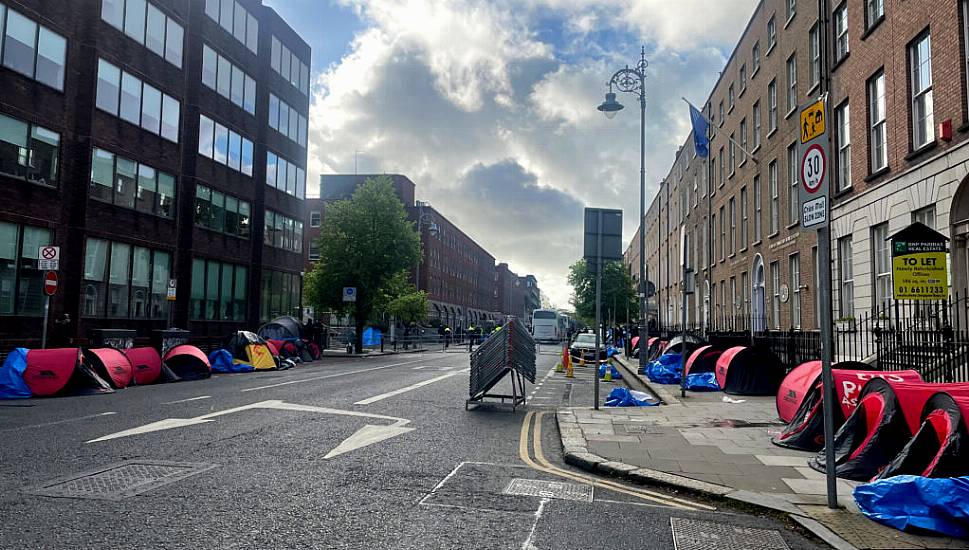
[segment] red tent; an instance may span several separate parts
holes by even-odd
[[[835,452],[836,472],[839,477],[862,481],[867,481],[895,459],[918,431],[922,423],[921,415],[927,403],[936,393],[944,392],[954,396],[969,397],[969,384],[934,384],[894,382],[881,378],[874,378],[864,385],[855,410],[835,435]],[[825,471],[825,450],[808,462],[816,470]]]
[[[796,411],[781,434],[771,440],[779,446],[808,451],[819,451],[823,446],[823,395],[821,389],[820,372],[816,372],[812,383],[804,394]],[[876,377],[886,378],[893,382],[921,382],[921,376],[915,370],[885,372],[881,371],[841,369],[840,366],[853,366],[853,362],[837,363],[832,373],[839,406],[834,409],[835,430],[840,427],[855,409],[860,388],[869,380]],[[789,382],[793,383],[802,378],[806,370],[814,366],[810,363],[817,363],[820,370],[820,362],[809,362],[798,367],[791,373],[799,376]],[[778,410],[781,410],[782,397],[791,387],[785,388],[792,376],[788,375],[778,392]]]
[[[716,367],[716,363],[723,351],[713,349],[712,345],[705,345],[695,350],[688,358],[685,369],[688,376],[691,373],[714,372]]]
[[[168,368],[163,366],[160,356],[155,348],[149,347],[141,347],[137,348],[130,348],[124,352],[132,366],[134,380],[137,385],[145,385],[157,382],[170,382],[179,379]]]
[[[959,477],[969,475],[969,435],[965,424],[969,409],[969,398],[961,395],[954,396],[943,392],[938,392],[931,396],[925,405],[921,414],[921,425],[915,434],[892,461],[877,475],[876,479],[882,479],[898,475],[914,475],[930,477]]]
[[[114,348],[97,348],[84,350],[85,357],[101,378],[108,381],[116,389],[123,389],[130,385],[133,379],[132,367],[127,357],[120,351]]]
[[[821,371],[821,361],[808,361],[792,369],[783,380],[777,394],[776,405],[780,419],[789,423],[794,417],[806,395],[813,390],[820,381]],[[846,361],[832,364],[832,369],[852,369],[856,371],[872,370],[871,366],[864,363],[853,361]]]
[[[184,380],[196,380],[211,377],[211,367],[207,357],[203,352],[196,347],[191,345],[183,344],[174,347],[168,351],[163,359],[165,365],[173,371],[175,375]]]
[[[775,394],[784,375],[783,366],[777,357],[769,351],[754,347],[737,346],[724,351],[717,360],[715,372],[718,384],[725,393],[739,395],[771,395]]]
[[[72,395],[113,392],[110,385],[98,376],[85,361],[79,348],[29,350],[27,356],[27,366],[24,372],[24,380],[34,396]]]

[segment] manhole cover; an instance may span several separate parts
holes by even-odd
[[[593,497],[593,489],[591,485],[517,478],[514,478],[504,491],[505,494],[512,495],[530,496],[592,502]]]
[[[727,524],[672,517],[670,518],[675,550],[789,550],[779,531],[743,527]]]
[[[27,489],[28,493],[42,496],[95,499],[118,500],[146,492],[161,486],[181,480],[215,467],[210,464],[146,461],[134,461],[109,466],[105,468],[56,479],[42,485]]]

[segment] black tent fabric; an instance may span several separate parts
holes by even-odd
[[[957,477],[969,475],[969,451],[966,447],[969,442],[963,412],[969,410],[969,400],[963,397],[954,397],[942,391],[933,395],[927,402],[922,412],[920,428],[899,453],[878,475],[876,479],[882,479],[899,475],[914,475],[928,477]]]
[[[698,348],[703,345],[703,341],[697,337],[690,334],[687,334],[685,338],[681,335],[672,338],[662,353],[673,353],[678,354],[682,353],[682,349],[685,347],[688,355]]]
[[[185,344],[177,346],[168,351],[163,359],[163,363],[171,370],[178,379],[187,381],[205,379],[211,377],[211,367],[206,355],[202,352],[197,347]]]
[[[302,338],[302,326],[298,320],[290,316],[283,316],[272,320],[259,328],[258,335],[267,340],[272,339],[281,339]]]
[[[737,395],[774,395],[784,377],[784,370],[783,365],[775,355],[768,350],[757,347],[736,346],[725,351],[718,359],[715,373],[718,383],[725,393]]]

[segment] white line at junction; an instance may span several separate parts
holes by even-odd
[[[470,369],[463,369],[433,378],[405,387],[365,399],[354,403],[356,405],[368,405],[378,401],[417,389],[442,380],[461,374],[469,372]]]
[[[44,423],[25,426],[15,427],[0,430],[0,432],[13,431],[23,429],[46,427],[78,421],[114,415],[119,413],[112,411],[106,412],[71,418],[62,420]]]
[[[325,375],[299,379],[273,384],[250,388],[241,390],[242,393],[272,388],[294,384],[351,375],[379,370],[420,362],[426,362],[427,358],[416,360],[358,370]]]
[[[187,402],[208,399],[212,396],[206,395],[190,398],[162,403],[162,405],[175,404]]]

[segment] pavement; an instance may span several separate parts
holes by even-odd
[[[732,541],[730,548],[818,549],[824,546],[793,522],[757,511],[587,472],[565,463],[554,413],[562,407],[591,408],[594,386],[592,372],[578,372],[575,379],[559,378],[553,370],[557,354],[538,356],[538,376],[526,407],[487,405],[466,412],[468,353],[434,352],[361,358],[329,358],[285,371],[219,375],[207,380],[128,388],[112,394],[0,402],[0,548],[46,549],[290,549],[442,549],[611,550],[668,549],[689,539]],[[784,545],[751,545],[756,538]],[[602,384],[603,397],[613,385]]]
[[[807,466],[807,459],[814,454],[775,446],[769,440],[785,426],[777,417],[774,397],[731,397],[743,402],[725,402],[723,392],[688,392],[687,397],[680,397],[679,387],[654,384],[635,372],[636,365],[620,357],[621,369],[634,385],[646,387],[665,403],[660,406],[592,410],[587,407],[564,407],[558,411],[557,418],[566,462],[588,470],[722,500],[739,502],[787,516],[836,548],[880,549],[895,548],[969,548],[969,542],[941,537],[922,537],[900,532],[872,521],[861,515],[850,494],[857,482],[838,480],[838,501],[842,508],[835,511],[826,507],[826,477]]]

